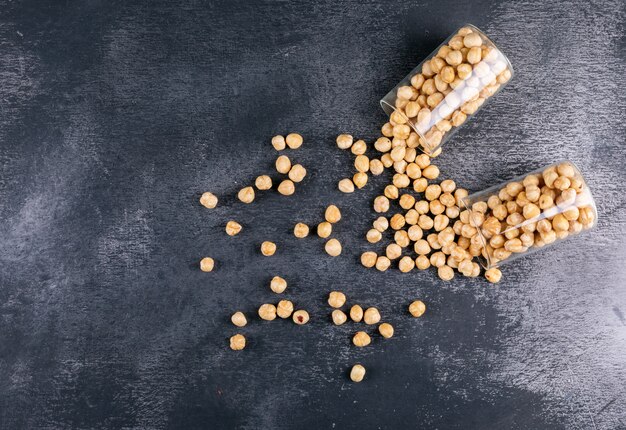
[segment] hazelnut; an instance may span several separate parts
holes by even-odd
[[[364,267],[369,268],[375,267],[377,256],[375,252],[367,251],[368,252],[364,252],[361,256],[361,263]]]
[[[454,270],[450,267],[446,265],[444,265],[438,268],[438,274],[439,278],[445,281],[448,281],[454,278]]]
[[[412,258],[408,256],[405,256],[400,259],[399,264],[399,270],[404,273],[407,273],[411,271],[415,267],[415,263]]]
[[[206,193],[203,193],[200,199],[200,203],[205,207],[210,209],[215,208],[218,202],[218,198],[213,194],[209,192],[204,192]]]
[[[255,186],[260,190],[267,190],[271,189],[272,185],[273,185],[272,180],[268,175],[261,175],[256,178],[255,182]]]
[[[376,212],[379,213],[383,213],[388,211],[390,206],[390,204],[389,199],[385,196],[379,196],[375,198],[373,207]]]
[[[278,276],[274,276],[276,277],[273,277],[270,283],[270,289],[275,293],[279,294],[284,292],[287,287],[287,283],[286,280]]]
[[[290,171],[291,167],[291,163],[290,159],[286,156],[285,155],[281,155],[276,159],[275,163],[275,167],[278,172],[282,174],[286,174]]]
[[[285,139],[287,146],[292,149],[296,149],[300,147],[303,143],[303,139],[302,136],[296,133],[291,133],[287,135]]]
[[[231,321],[235,326],[239,327],[243,327],[247,324],[247,320],[245,316],[242,312],[239,311],[234,313],[231,317]]]
[[[381,323],[378,328],[379,332],[383,337],[387,339],[392,337],[394,333],[394,329],[392,325],[388,323]]]
[[[348,149],[352,146],[353,142],[353,138],[351,135],[347,134],[340,134],[336,139],[337,146],[341,149]]]
[[[244,336],[240,334],[236,334],[230,338],[230,348],[235,351],[244,349],[246,345],[246,340]]]
[[[502,274],[500,270],[498,268],[494,267],[495,268],[488,269],[485,273],[485,277],[489,282],[493,283],[497,283],[500,281]]]
[[[309,315],[307,311],[303,310],[298,310],[293,313],[292,320],[298,325],[302,325],[306,324],[309,320]]]
[[[385,256],[379,256],[377,259],[375,266],[377,270],[381,271],[385,271],[390,267],[391,263],[390,259]]]
[[[265,256],[271,256],[275,254],[277,248],[275,243],[268,241],[264,241],[261,245],[261,253]]]
[[[381,317],[379,312],[376,308],[372,307],[366,309],[364,313],[363,319],[365,323],[369,325],[376,324],[380,321]]]
[[[267,321],[271,321],[275,319],[276,317],[276,306],[272,304],[264,304],[259,307],[258,312],[260,318]]]
[[[341,192],[346,193],[350,193],[354,192],[355,189],[354,184],[351,179],[347,178],[343,178],[345,179],[340,180],[338,184],[338,188]]]
[[[362,172],[358,172],[353,176],[352,180],[355,186],[360,189],[364,187],[367,183],[368,181],[368,177],[367,173]]]
[[[347,320],[347,318],[346,314],[342,311],[338,309],[334,309],[332,313],[332,319],[334,324],[336,325],[340,325],[344,324]]]
[[[363,318],[363,309],[358,305],[353,305],[350,310],[350,318],[355,322],[360,322]]]
[[[426,307],[424,303],[420,300],[419,300],[412,302],[409,307],[409,311],[412,316],[416,318],[420,317],[425,313]]]
[[[332,291],[329,295],[328,302],[329,305],[334,308],[338,308],[342,307],[345,303],[346,301],[346,297],[344,293],[336,291]]]
[[[242,189],[238,192],[238,199],[244,203],[248,204],[252,202],[253,201],[255,197],[255,193],[253,188],[249,186]]]
[[[292,180],[286,179],[288,180],[284,180],[279,184],[278,189],[278,191],[280,194],[288,196],[294,194],[295,190],[295,186]]]
[[[366,236],[366,240],[370,243],[376,243],[382,239],[382,233],[379,231],[375,229],[371,229],[367,232]]]
[[[332,232],[332,226],[333,225],[326,221],[321,223],[317,226],[317,233],[320,238],[325,238],[329,237]]]
[[[383,232],[387,230],[389,226],[388,219],[382,216],[376,219],[373,223],[373,227],[377,230],[381,232]]]
[[[371,338],[366,332],[360,331],[353,336],[353,344],[358,347],[364,347],[370,344],[371,342]]]
[[[294,165],[293,165],[289,171],[288,175],[289,179],[295,183],[298,183],[302,181],[306,175],[306,170],[302,165],[298,164]]]
[[[325,220],[332,224],[337,223],[341,218],[341,213],[338,207],[334,205],[329,205],[325,211]]]
[[[367,148],[367,143],[363,140],[358,140],[352,145],[351,150],[351,152],[355,155],[362,155],[366,152]]]
[[[353,382],[360,382],[363,380],[366,373],[366,369],[361,365],[357,364],[352,367],[352,368],[350,372],[350,377]]]
[[[225,227],[226,233],[230,236],[234,236],[238,234],[242,229],[241,225],[235,221],[230,220],[226,225],[226,229]]]
[[[210,272],[213,270],[214,266],[214,260],[210,257],[204,257],[200,262],[200,267],[201,271],[206,272]]]
[[[272,138],[271,143],[274,148],[275,149],[279,151],[285,149],[286,145],[285,139],[282,135],[277,135]]]
[[[341,254],[342,251],[342,247],[340,243],[337,239],[333,238],[326,242],[325,247],[325,251],[331,256],[335,257]]]
[[[289,318],[292,314],[294,309],[294,306],[292,302],[288,300],[280,300],[277,306],[277,310],[276,310],[278,317],[282,318],[283,319]]]
[[[294,227],[294,236],[297,238],[304,238],[308,236],[309,234],[309,226],[303,223],[297,223]]]

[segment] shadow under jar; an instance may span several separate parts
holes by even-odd
[[[501,265],[590,229],[597,225],[597,209],[591,192],[578,168],[570,161],[563,161],[502,183],[462,199],[461,203],[464,208],[455,227],[461,236],[469,240],[469,253],[479,258],[482,265],[487,269]]]
[[[407,140],[411,130],[416,133],[417,146],[425,153],[431,156],[439,155],[441,147],[456,131],[462,125],[481,108],[485,101],[497,93],[513,77],[513,69],[508,59],[484,33],[474,26],[466,24],[447,39],[425,60],[414,69],[393,89],[380,102],[381,106],[390,118],[390,123],[394,130],[393,136]]]

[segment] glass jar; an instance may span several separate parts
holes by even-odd
[[[487,269],[498,266],[593,228],[597,223],[597,209],[591,192],[578,168],[569,161],[563,161],[515,178],[466,197],[461,200],[464,211],[460,214],[459,225],[455,226],[462,235],[470,240],[470,254],[479,257],[481,264]]]
[[[391,126],[400,125],[398,132],[394,132],[394,137],[405,135],[407,124],[417,135],[418,147],[428,155],[435,156],[439,154],[440,147],[470,118],[481,108],[485,101],[500,91],[513,76],[513,69],[508,59],[484,33],[474,26],[465,25],[449,37],[425,60],[414,69],[380,101],[381,107],[390,117]]]

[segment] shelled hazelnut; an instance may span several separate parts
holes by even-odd
[[[368,345],[371,343],[371,339],[369,335],[366,332],[362,331],[358,331],[353,337],[353,344],[358,347],[363,347]]]
[[[297,223],[294,227],[294,236],[298,238],[304,238],[308,236],[309,234],[309,226],[303,223]]]
[[[206,193],[203,193],[200,199],[200,203],[205,207],[211,209],[215,208],[216,207],[218,202],[218,198],[214,194],[209,192],[204,192]]]
[[[236,351],[244,349],[246,345],[246,340],[244,336],[240,334],[236,334],[230,338],[230,347],[231,349]]]
[[[200,262],[200,267],[201,271],[205,272],[209,272],[213,271],[214,267],[214,262],[213,258],[209,257],[204,257]]]
[[[277,316],[283,319],[289,318],[292,314],[294,309],[294,306],[292,302],[288,300],[282,300],[277,304],[276,309]]]
[[[231,220],[226,225],[226,229],[225,227],[226,233],[230,236],[234,236],[238,234],[242,229],[241,225],[235,221]]]
[[[366,368],[359,364],[355,364],[352,368],[350,372],[350,379],[354,382],[360,382],[364,379],[366,372]]]

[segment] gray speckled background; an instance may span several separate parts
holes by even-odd
[[[393,429],[416,428],[463,429],[626,429],[626,168],[625,27],[626,5],[623,1],[386,1],[252,2],[0,1],[0,428],[32,428]],[[374,216],[370,203],[388,179],[380,176],[352,196],[338,193],[335,183],[352,171],[352,155],[335,149],[334,136],[347,131],[372,142],[385,118],[377,100],[455,29],[467,21],[481,27],[508,54],[517,72],[514,80],[447,144],[437,161],[443,175],[474,191],[560,159],[571,159],[584,171],[598,203],[600,222],[595,231],[507,266],[501,285],[458,277],[449,283],[439,282],[434,271],[402,275],[396,269],[383,274],[360,267],[357,256],[366,248],[363,236]],[[307,167],[309,174],[291,199],[267,192],[245,207],[234,198],[236,190],[259,174],[273,172],[272,134],[302,132],[307,143],[291,157]],[[276,299],[266,286],[275,273],[286,277],[290,285],[286,296],[311,312],[312,322],[301,328],[285,321],[261,322],[255,317],[244,331],[250,343],[244,352],[228,350],[229,314],[238,308],[252,315],[260,303]],[[354,326],[332,327],[324,297],[331,288],[345,291],[352,302],[378,306],[398,335],[360,350],[349,345]],[[290,233],[295,221],[318,222],[328,203],[339,204],[345,217],[335,230],[345,249],[339,259],[326,256],[319,238],[297,241]],[[210,212],[196,203],[201,191],[213,190],[223,197],[218,208]],[[350,384],[346,371],[358,360],[368,368],[366,383]],[[421,320],[406,315],[408,302],[421,297],[430,308]],[[278,255],[268,260],[258,253],[258,244],[268,238],[279,243]],[[223,226],[230,217],[242,221],[245,230],[236,239],[224,235]],[[199,272],[197,260],[208,253],[218,261],[214,274]]]

